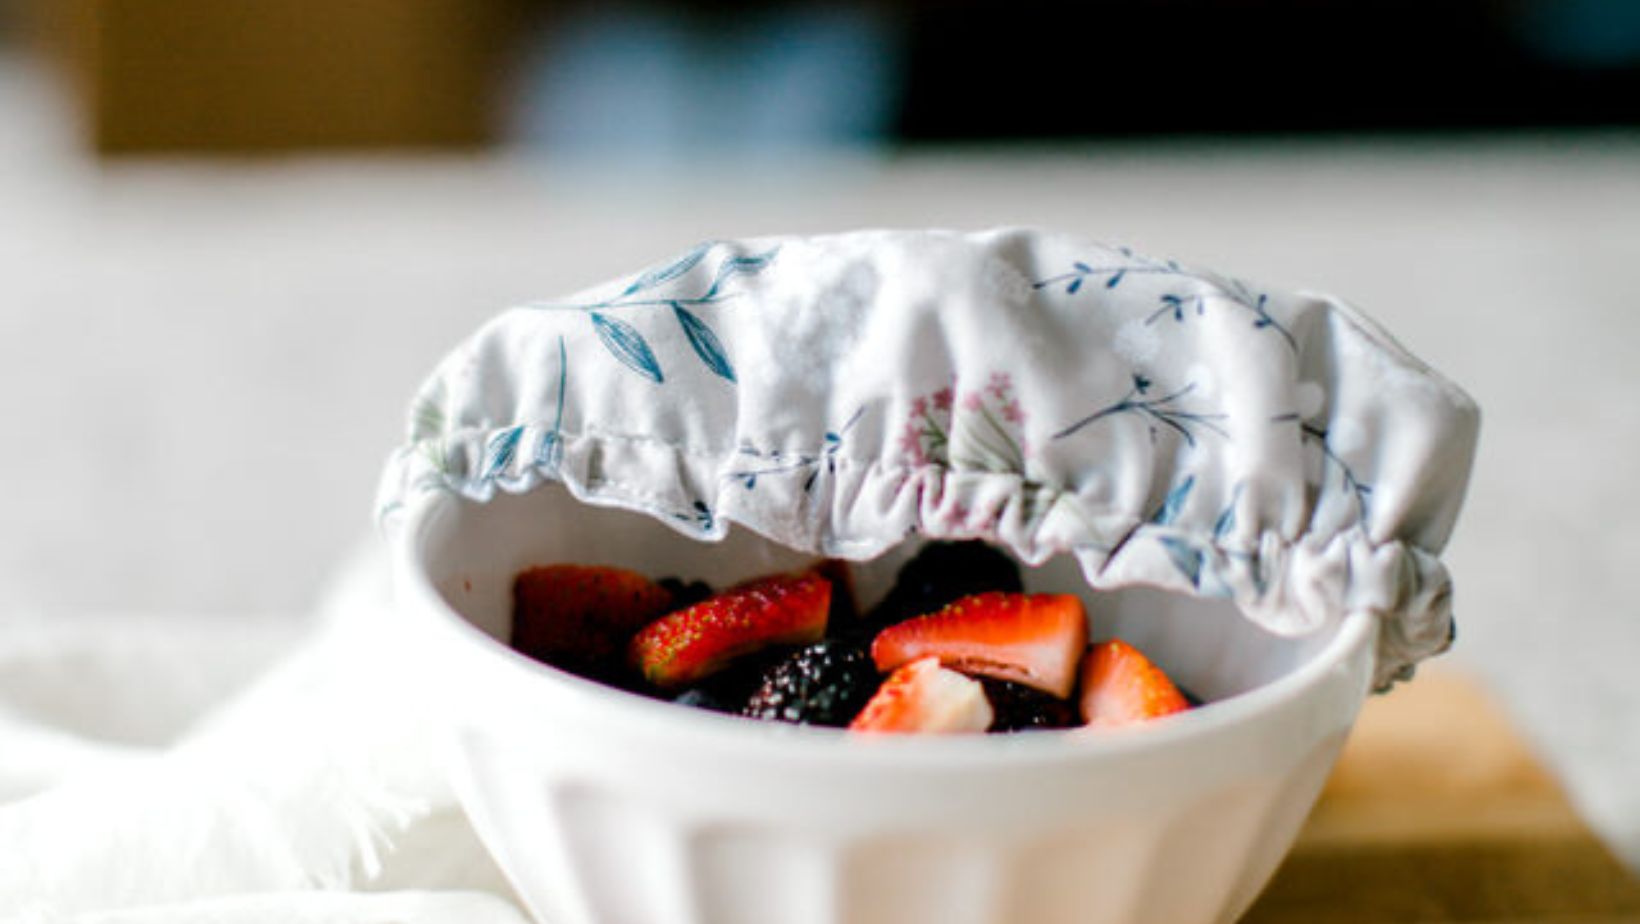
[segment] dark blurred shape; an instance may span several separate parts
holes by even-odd
[[[1592,68],[1633,69],[1640,64],[1640,3],[1635,0],[1535,0],[1524,5],[1524,10],[1517,23],[1518,32],[1528,46],[1549,61],[1575,68]]]
[[[1640,124],[1640,0],[1181,0],[1075,5],[1035,0],[923,3],[916,8],[900,134],[909,140],[1082,137],[1192,133],[1399,131]]]
[[[1042,0],[818,0],[601,3],[577,0],[0,0],[0,37],[8,9],[25,8],[42,21],[79,89],[91,141],[100,152],[291,150],[305,148],[474,145],[506,135],[560,153],[668,162],[720,154],[782,157],[801,150],[928,141],[1094,138],[1127,135],[1430,131],[1640,124],[1640,0],[1130,0],[1124,3],[1072,4]]]
[[[21,19],[20,0],[0,0],[0,51],[4,51],[17,27],[17,23]]]
[[[475,145],[492,136],[496,78],[509,26],[507,0],[36,0],[36,13],[47,37],[68,69],[84,107],[90,141],[100,152],[256,151],[304,148]]]

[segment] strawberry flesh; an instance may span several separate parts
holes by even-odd
[[[596,671],[617,661],[630,635],[672,607],[673,594],[642,575],[616,567],[559,564],[529,568],[517,574],[513,588],[514,604],[510,643],[515,650],[548,664],[583,671]]]
[[[629,662],[654,686],[665,691],[682,689],[725,668],[733,659],[776,645],[812,644],[823,636],[831,600],[831,584],[825,577],[813,571],[797,575],[779,575],[742,584],[651,622],[633,636],[627,650]]]
[[[957,672],[940,667],[939,658],[930,656],[902,665],[885,681],[849,726],[850,731],[864,733],[984,733],[992,723],[993,712],[980,683]]]
[[[1110,727],[1129,725],[1186,710],[1191,705],[1166,674],[1137,649],[1118,639],[1094,645],[1083,659],[1080,672],[1081,688],[1080,707],[1083,720],[1089,726]]]
[[[990,592],[963,597],[936,612],[892,625],[878,634],[872,645],[872,656],[879,670],[885,673],[914,660],[935,655],[942,665],[962,672],[1023,684],[1066,699],[1075,687],[1077,660],[1087,644],[1087,624],[1081,600],[1073,595]]]

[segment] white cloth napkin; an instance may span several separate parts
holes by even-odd
[[[0,625],[0,922],[92,924],[322,922],[329,924],[524,924],[525,918],[446,787],[435,740],[417,704],[415,678],[398,669],[386,601],[385,555],[375,545],[350,566],[316,619],[255,620],[167,616],[49,620],[7,618]]]

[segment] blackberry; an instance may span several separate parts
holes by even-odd
[[[968,595],[991,591],[1019,592],[1024,589],[1017,564],[1004,553],[981,540],[956,542],[932,542],[925,546],[902,567],[890,592],[868,617],[866,623],[874,629],[936,611],[949,603]]]
[[[791,646],[780,646],[771,649],[737,658],[720,671],[699,681],[696,685],[669,697],[671,702],[676,704],[734,714],[740,713],[753,693],[763,682],[765,674],[775,666],[790,657],[794,650]],[[668,698],[668,694],[660,693],[661,698]]]
[[[1072,703],[1028,686],[989,678],[979,678],[995,715],[989,732],[1013,732],[1068,728],[1079,724],[1076,710]]]
[[[763,682],[751,695],[741,714],[753,718],[801,724],[837,727],[846,726],[865,705],[877,688],[880,678],[865,646],[855,641],[833,639],[819,642],[799,650],[769,668],[763,675]]]

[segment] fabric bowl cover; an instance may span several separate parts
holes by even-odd
[[[585,502],[639,510],[695,538],[714,540],[734,522],[789,547],[864,560],[911,536],[987,538],[1031,564],[1069,552],[1095,589],[1140,584],[1234,600],[1246,617],[1280,635],[1313,632],[1351,610],[1371,610],[1382,618],[1376,679],[1382,688],[1451,643],[1451,581],[1438,556],[1451,531],[1469,478],[1479,421],[1474,402],[1349,306],[1327,296],[1286,293],[1060,234],[1007,228],[980,233],[881,231],[705,243],[664,264],[561,300],[517,306],[489,322],[442,361],[414,400],[409,441],[390,459],[379,500],[386,519],[425,491],[455,492],[477,501],[555,480]]]

